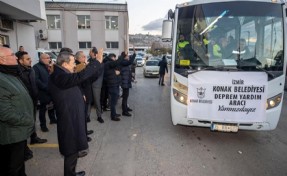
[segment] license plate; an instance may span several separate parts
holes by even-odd
[[[238,126],[235,124],[227,124],[213,123],[211,126],[211,130],[214,131],[229,132],[238,132]]]

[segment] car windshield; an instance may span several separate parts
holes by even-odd
[[[48,54],[53,61],[56,61],[57,57],[54,53],[50,52],[46,52],[44,53]]]
[[[152,61],[147,61],[146,64],[146,66],[158,66],[158,61],[154,60],[150,60]]]
[[[176,42],[175,66],[175,71],[181,74],[185,72],[184,70],[190,70],[200,68],[212,68],[233,67],[239,70],[258,71],[264,71],[271,72],[276,77],[283,74],[284,57],[283,54],[283,29],[282,8],[280,4],[261,2],[225,2],[221,3],[213,3],[184,7],[180,8],[178,12],[178,18]],[[258,10],[254,10],[255,6]]]
[[[158,61],[162,59],[157,57],[153,57],[149,59],[152,60],[158,60]]]

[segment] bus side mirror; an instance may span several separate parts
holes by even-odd
[[[172,31],[173,21],[171,20],[165,20],[163,21],[162,30],[162,41],[165,42],[170,42],[172,39]]]

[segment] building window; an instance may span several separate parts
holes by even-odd
[[[61,28],[60,15],[47,15],[47,21],[48,29],[59,29]]]
[[[106,23],[106,29],[108,29],[117,30],[118,28],[118,16],[107,16],[105,17]]]
[[[0,35],[0,45],[9,45],[9,37],[5,35]]]
[[[91,42],[79,42],[79,47],[80,49],[84,49],[91,48]]]
[[[77,20],[78,24],[78,29],[90,29],[90,16],[88,15],[77,15],[78,21]]]
[[[107,49],[108,48],[114,48],[112,49],[116,48],[120,48],[117,46],[119,45],[118,42],[106,42]]]
[[[49,49],[57,49],[55,50],[60,49],[62,48],[62,43],[60,42],[49,42]]]

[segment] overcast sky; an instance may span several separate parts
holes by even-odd
[[[132,34],[136,34],[140,33],[145,34],[161,34],[162,21],[167,15],[168,10],[171,9],[175,10],[175,5],[179,3],[187,2],[190,0],[54,0],[55,2],[57,1],[61,1],[65,2],[69,1],[76,2],[93,2],[100,3],[98,2],[113,3],[126,3],[126,1],[128,5],[129,21],[129,33]],[[51,0],[45,0],[48,1],[53,1]]]
[[[129,17],[129,33],[132,34],[142,33],[145,34],[149,33],[152,34],[161,34],[162,23],[163,19],[167,17],[167,13],[169,9],[175,9],[176,4],[186,2],[189,0],[127,0],[128,5]]]

